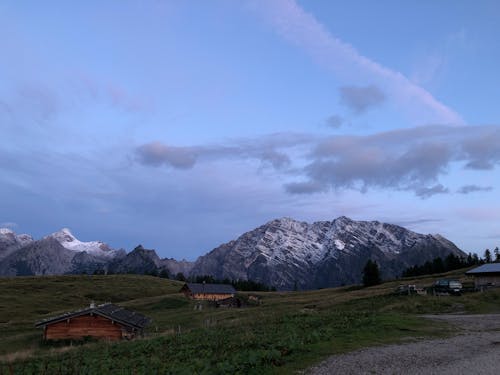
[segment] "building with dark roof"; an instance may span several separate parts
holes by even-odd
[[[143,335],[145,326],[150,323],[151,319],[141,314],[131,311],[110,303],[98,305],[91,304],[88,308],[66,313],[37,322],[35,326],[39,328],[43,328],[43,338],[47,340],[78,339],[89,337],[101,339],[114,340],[129,339]]]
[[[466,272],[466,275],[474,277],[474,281],[476,288],[491,286],[500,286],[500,263],[487,263]]]
[[[186,283],[180,290],[186,297],[198,300],[210,300],[215,301],[224,299],[232,297],[236,294],[236,290],[232,285],[226,284],[219,284],[197,283]]]

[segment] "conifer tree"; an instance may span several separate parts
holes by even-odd
[[[378,264],[370,259],[369,259],[366,264],[363,270],[363,285],[366,287],[380,284],[382,282],[381,281]]]
[[[491,263],[491,253],[489,249],[486,249],[484,253],[484,258],[486,263]]]

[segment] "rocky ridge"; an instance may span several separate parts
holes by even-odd
[[[450,253],[460,256],[466,255],[452,243],[439,235],[422,235],[396,225],[370,221],[355,221],[345,217],[340,217],[332,221],[321,221],[310,224],[288,218],[276,219],[242,235],[237,239],[220,246],[198,259],[191,270],[191,274],[212,275],[217,278],[242,279],[249,279],[282,289],[290,289],[294,288],[309,289],[360,283],[362,276],[362,270],[368,259],[376,260],[379,265],[384,278],[398,277],[405,268],[415,264],[420,264],[439,256],[443,258]]]
[[[465,256],[453,243],[439,235],[425,235],[416,233],[399,226],[375,221],[354,221],[344,216],[331,221],[319,221],[311,224],[287,218],[273,220],[226,243],[201,256],[194,262],[160,259],[155,251],[138,246],[128,254],[123,250],[115,250],[100,241],[80,242],[67,228],[36,241],[27,235],[17,235],[10,230],[0,229],[0,275],[28,275],[78,273],[92,273],[97,270],[112,273],[158,273],[167,270],[172,277],[181,272],[186,276],[209,275],[219,279],[225,278],[257,281],[284,290],[296,288],[310,289],[360,283],[362,270],[368,259],[375,260],[379,264],[383,278],[397,278],[405,268],[439,257],[445,257],[449,254]]]

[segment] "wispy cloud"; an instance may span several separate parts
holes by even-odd
[[[326,125],[331,128],[336,129],[340,128],[343,125],[345,121],[341,116],[337,115],[332,115],[326,119]]]
[[[197,148],[169,146],[158,141],[155,141],[139,146],[136,150],[137,159],[141,164],[155,166],[159,166],[163,164],[172,166],[172,167],[180,169],[188,169],[193,167],[196,161],[199,150]]]
[[[436,223],[444,221],[442,220],[444,219],[426,218],[421,218],[419,219],[409,219],[399,220],[396,222],[394,222],[394,224],[405,227],[412,227],[418,225],[432,223]],[[391,219],[387,219],[386,222],[391,222]]]
[[[422,187],[415,189],[415,194],[419,197],[423,199],[428,198],[434,195],[439,194],[447,194],[449,193],[449,189],[444,187],[442,184],[438,184],[431,187]]]
[[[451,124],[463,124],[464,121],[459,114],[438,100],[430,93],[423,88],[414,83],[403,74],[380,64],[363,55],[353,47],[330,33],[328,29],[311,14],[305,11],[293,0],[277,0],[273,1],[261,0],[253,0],[254,7],[283,37],[304,49],[318,61],[334,71],[336,75],[347,82],[351,82],[361,77],[366,81],[384,85],[384,90],[390,98],[402,106],[406,112],[420,121]]]
[[[439,184],[439,177],[447,173],[451,162],[461,162],[465,167],[472,168],[472,161],[479,161],[483,164],[494,166],[500,164],[500,147],[496,147],[496,152],[488,145],[500,143],[500,127],[490,126],[460,127],[435,126],[425,126],[392,131],[363,136],[333,136],[319,142],[309,155],[310,162],[303,168],[302,183],[304,175],[309,177],[310,186],[320,186],[333,189],[354,189],[366,192],[369,188],[378,188],[414,191],[418,197],[427,198],[439,193],[443,194],[449,192],[448,188]],[[296,192],[287,187],[287,192]],[[324,190],[317,187],[316,191]],[[479,147],[483,142],[485,147]]]
[[[165,165],[178,169],[191,169],[198,161],[216,160],[255,159],[264,164],[268,164],[277,169],[283,169],[291,164],[291,159],[285,150],[289,151],[295,147],[312,143],[317,139],[313,136],[304,134],[280,133],[260,137],[253,139],[243,139],[235,140],[218,144],[189,146],[181,147],[169,145],[163,142],[155,141],[138,146],[134,151],[135,156],[135,160],[144,165],[155,166]]]
[[[465,185],[461,187],[457,192],[463,194],[467,194],[475,192],[482,192],[480,191],[487,192],[493,190],[493,187],[489,186],[484,187],[476,185]]]
[[[377,86],[373,85],[367,86],[344,86],[340,88],[340,94],[341,102],[349,107],[353,111],[358,114],[362,113],[371,108],[377,106],[381,104],[385,101],[385,95]]]
[[[8,228],[12,230],[18,227],[18,224],[14,222],[4,222],[0,223],[0,228]]]
[[[284,185],[285,189],[288,193],[295,194],[307,194],[323,192],[329,189],[323,184],[319,182],[313,181],[307,181],[305,182],[296,182],[288,183]]]
[[[68,78],[73,84],[76,91],[80,93],[83,99],[91,100],[104,103],[117,109],[129,112],[139,112],[146,111],[151,108],[151,103],[147,100],[135,94],[123,86],[116,82],[99,80],[89,75],[89,74],[80,72],[71,77]]]
[[[334,190],[357,190],[363,192],[376,188],[404,191],[412,191],[420,198],[429,198],[437,194],[450,194],[450,189],[439,182],[440,177],[448,173],[452,163],[461,163],[464,167],[472,168],[472,161],[480,161],[493,167],[500,164],[500,147],[494,153],[489,144],[500,144],[500,126],[464,126],[460,127],[440,126],[422,126],[413,128],[377,133],[364,136],[342,135],[322,138],[304,134],[293,134],[283,133],[248,139],[235,140],[215,145],[200,145],[179,147],[156,141],[142,145],[134,150],[136,161],[143,165],[156,166],[167,166],[178,169],[191,169],[195,164],[209,161],[218,162],[252,159],[271,166],[288,180],[283,185],[287,192],[293,194],[309,194]],[[459,192],[464,193],[490,189],[472,185],[460,188]],[[485,147],[480,147],[481,142],[485,142]]]

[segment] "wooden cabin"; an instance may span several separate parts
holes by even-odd
[[[221,299],[215,301],[215,305],[218,309],[220,307],[227,308],[240,308],[244,307],[244,303],[240,298],[234,297],[227,297],[229,298]]]
[[[151,322],[151,319],[140,314],[109,303],[98,305],[91,304],[89,308],[67,313],[40,321],[34,326],[43,328],[43,338],[46,340],[60,340],[73,339],[77,340],[89,337],[100,339],[111,340],[131,339],[143,335],[145,326]]]
[[[488,263],[465,272],[467,276],[473,276],[474,282],[476,288],[491,287],[500,287],[500,263]]]
[[[230,298],[235,296],[236,292],[235,288],[231,285],[227,284],[219,284],[197,283],[186,283],[180,290],[186,297],[197,300],[205,300],[216,301],[225,299]]]

